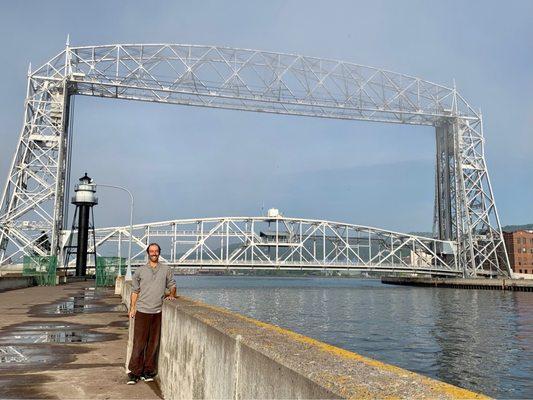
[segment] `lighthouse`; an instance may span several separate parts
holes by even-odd
[[[90,224],[90,219],[93,207],[98,204],[98,199],[96,196],[96,185],[86,172],[85,175],[79,179],[79,183],[75,187],[75,193],[72,199],[72,204],[76,205],[74,221],[78,216],[78,234],[76,252],[76,276],[82,277],[86,275],[87,265],[88,246],[89,234],[89,229],[94,229],[94,222]]]

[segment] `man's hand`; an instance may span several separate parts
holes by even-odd
[[[129,312],[129,316],[130,318],[134,318],[136,313],[136,307],[131,307],[130,311]]]
[[[172,294],[169,294],[165,296],[165,300],[169,300],[173,301],[179,297],[175,295],[171,293]]]
[[[170,292],[169,293],[165,295],[164,299],[166,300],[170,300],[172,301],[179,297],[177,296],[176,295],[176,286],[173,286],[170,290]]]

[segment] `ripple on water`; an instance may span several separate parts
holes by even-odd
[[[279,325],[328,343],[460,386],[495,397],[533,398],[531,379],[533,375],[533,294],[522,292],[402,287],[391,287],[374,280],[322,278],[209,277],[190,277],[176,276],[181,294],[236,311],[261,320]]]

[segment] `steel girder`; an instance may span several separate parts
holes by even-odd
[[[357,64],[297,55],[220,47],[165,44],[131,44],[73,47],[67,45],[66,49],[29,75],[24,124],[0,205],[0,264],[24,254],[46,254],[46,250],[39,246],[43,236],[48,236],[52,243],[51,254],[59,254],[63,222],[65,185],[68,181],[70,149],[68,137],[69,100],[72,95],[81,95],[317,117],[435,126],[437,130],[437,158],[435,222],[437,237],[457,241],[464,275],[474,276],[488,269],[497,274],[509,275],[510,270],[483,152],[482,117],[473,110],[456,90],[406,75]]]
[[[268,269],[390,271],[456,276],[462,275],[462,269],[458,266],[455,242],[399,233],[375,228],[329,221],[279,217],[222,217],[216,218],[177,220],[134,225],[132,241],[135,247],[132,257],[133,264],[146,263],[146,246],[155,240],[162,246],[162,256],[168,264],[178,268],[241,269]],[[102,228],[96,230],[96,245],[99,254],[124,254],[123,247],[129,239],[129,226]]]
[[[510,267],[485,160],[483,145],[482,118],[472,121],[458,117],[444,122],[436,127],[436,176],[434,232],[437,237],[446,240],[453,240],[458,243],[460,263],[463,267],[465,277],[487,274],[492,275],[511,275]]]
[[[29,254],[48,255],[49,250],[41,243],[51,241],[51,249],[57,249],[59,245],[58,240],[63,221],[63,213],[67,150],[66,128],[68,123],[69,106],[67,80],[56,81],[35,78],[29,76],[23,128],[3,193],[0,215],[0,263],[11,260],[12,257]],[[6,255],[8,242],[15,246],[10,253]]]

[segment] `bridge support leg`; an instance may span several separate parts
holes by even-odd
[[[510,267],[486,165],[483,148],[482,119],[474,120],[453,117],[436,127],[436,175],[434,233],[437,238],[443,240],[454,240],[457,244],[457,256],[465,276],[500,275],[511,275]]]

